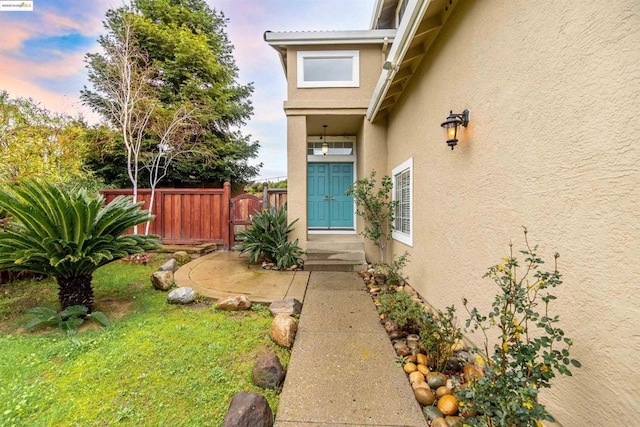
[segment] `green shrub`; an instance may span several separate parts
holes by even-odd
[[[455,317],[455,306],[446,307],[446,313],[438,310],[435,316],[427,315],[420,326],[420,333],[421,341],[426,352],[430,357],[431,368],[439,372],[444,372],[448,361],[453,353],[453,347],[455,343],[462,339],[462,333],[456,324]]]
[[[378,297],[379,306],[378,311],[379,314],[386,313],[388,318],[398,324],[399,327],[411,332],[417,332],[426,315],[424,308],[421,304],[411,299],[410,294],[403,292],[383,292]]]
[[[62,330],[68,333],[75,333],[85,320],[92,320],[104,327],[109,326],[109,322],[105,314],[96,310],[89,315],[87,307],[78,305],[67,308],[59,312],[47,307],[36,307],[27,311],[26,315],[32,317],[24,327],[29,330],[39,326],[49,326],[58,327]]]
[[[235,247],[243,253],[249,253],[249,263],[256,263],[263,257],[267,260],[276,264],[277,268],[285,269],[298,264],[298,259],[305,253],[298,245],[298,241],[288,241],[288,234],[292,232],[297,219],[287,225],[287,210],[286,205],[281,208],[271,207],[251,217],[252,225],[238,234],[240,243]]]
[[[379,263],[375,266],[376,271],[386,274],[386,283],[384,284],[397,286],[403,281],[409,279],[403,276],[402,270],[406,265],[408,263],[409,253],[405,252],[402,256],[393,259],[392,263],[388,264],[383,262]]]
[[[133,204],[129,198],[118,197],[105,206],[103,198],[86,190],[61,187],[46,181],[26,180],[16,185],[6,185],[0,189],[0,211],[6,212],[11,221],[0,234],[0,269],[27,271],[55,277],[58,283],[60,304],[62,310],[75,305],[84,305],[91,313],[93,305],[92,275],[99,267],[132,254],[140,253],[160,247],[156,236],[123,235],[127,230],[134,226],[148,221],[154,218],[146,211],[140,209],[141,203]]]
[[[557,327],[560,318],[549,311],[550,302],[557,298],[549,291],[562,283],[557,267],[558,253],[554,257],[553,271],[542,271],[544,261],[536,254],[537,246],[530,248],[525,227],[526,250],[519,251],[524,255],[524,275],[519,271],[520,265],[510,244],[510,255],[499,264],[492,266],[484,277],[492,280],[500,288],[492,304],[493,309],[486,315],[480,314],[476,308],[469,309],[465,298],[464,305],[470,315],[465,325],[481,331],[484,337],[484,348],[481,352],[486,362],[487,368],[485,376],[468,387],[459,390],[458,395],[464,405],[474,406],[478,411],[479,415],[465,419],[465,423],[474,426],[536,426],[540,420],[554,420],[538,400],[539,389],[551,387],[550,381],[557,373],[571,376],[568,366],[581,367],[580,362],[569,357],[572,340],[564,336],[563,330]],[[494,329],[499,333],[498,345],[490,351],[487,331]]]

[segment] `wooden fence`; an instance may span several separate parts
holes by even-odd
[[[215,243],[227,249],[232,248],[236,233],[250,223],[249,216],[259,212],[266,203],[278,207],[282,206],[286,201],[286,189],[270,189],[263,194],[263,198],[243,194],[231,199],[231,185],[225,182],[223,189],[186,189],[164,188],[156,189],[153,210],[155,218],[151,223],[149,233],[159,235],[164,244],[179,244],[190,245],[204,243]],[[107,203],[120,195],[132,195],[132,189],[106,189],[101,191]],[[148,210],[151,196],[151,189],[138,189],[138,201],[144,201],[143,208]],[[145,225],[139,225],[138,232],[143,234]]]

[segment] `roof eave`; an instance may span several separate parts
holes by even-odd
[[[264,40],[273,47],[278,46],[287,47],[285,46],[314,45],[327,45],[356,44],[380,44],[386,41],[392,41],[395,37],[396,29],[388,29],[386,30],[369,30],[347,31],[329,31],[307,32],[276,32],[266,31],[264,34]]]
[[[395,38],[396,29],[389,29],[387,30],[369,30],[347,31],[329,31],[307,32],[278,32],[266,31],[264,34],[264,40],[278,52],[285,76],[287,72],[286,62],[286,52],[288,46],[310,46],[333,45],[370,44],[377,44],[392,43]]]
[[[369,121],[374,121],[380,110],[389,111],[402,93],[407,83],[428,51],[433,42],[457,3],[438,0],[408,0],[408,4],[401,22],[394,42],[387,57],[387,63],[380,75],[367,110],[366,116]],[[394,89],[390,92],[392,85]]]

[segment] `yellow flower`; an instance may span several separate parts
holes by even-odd
[[[531,402],[525,402],[523,403],[523,407],[524,407],[530,410],[533,406]]]
[[[502,347],[503,352],[505,352],[505,353],[509,351],[509,347],[507,342],[503,342]]]
[[[549,369],[547,365],[543,365],[541,368],[541,371],[546,373],[547,371],[548,373]]]
[[[540,421],[536,420],[536,427],[544,427],[542,423]]]

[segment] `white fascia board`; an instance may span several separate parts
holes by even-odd
[[[398,70],[398,66],[402,61],[421,22],[431,1],[432,0],[409,0],[407,7],[386,60],[392,64],[391,69],[382,71],[373,93],[373,95],[367,110],[366,116],[369,121],[373,121],[379,110],[381,104],[388,91],[389,87],[395,76]]]
[[[396,29],[386,29],[384,30],[368,30],[346,31],[328,31],[306,32],[274,32],[268,31],[264,33],[264,40],[270,45],[274,47],[279,46],[297,46],[302,45],[307,46],[320,45],[359,44],[381,44],[386,41],[391,42],[395,39]]]

